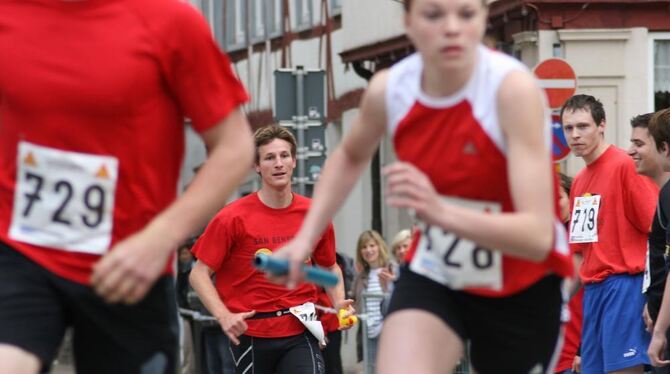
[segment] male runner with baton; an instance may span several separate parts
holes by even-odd
[[[252,368],[254,373],[324,373],[325,368],[318,343],[323,341],[323,328],[317,319],[314,304],[317,299],[316,287],[310,284],[302,284],[292,290],[270,282],[262,272],[253,267],[255,256],[268,255],[294,237],[306,213],[311,200],[291,192],[291,174],[296,165],[296,143],[292,134],[285,128],[274,125],[257,130],[254,136],[256,148],[255,169],[261,178],[261,189],[232,203],[219,212],[192,250],[198,259],[190,277],[192,286],[230,339],[237,372],[242,374]],[[341,271],[336,263],[334,229],[330,224],[316,245],[308,264],[315,263],[335,273],[339,281],[336,286],[328,289],[328,294],[336,309],[350,309],[353,300],[345,300]],[[210,279],[215,273],[216,277],[215,286]]]

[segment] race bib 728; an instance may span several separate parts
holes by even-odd
[[[502,254],[498,251],[481,247],[472,241],[455,235],[440,228],[420,223],[421,234],[415,255],[410,264],[410,269],[415,272],[453,289],[458,289],[478,287],[498,290],[502,288]],[[494,202],[477,201],[450,197],[442,197],[453,204],[455,204],[475,210],[493,213],[501,212],[501,205]]]

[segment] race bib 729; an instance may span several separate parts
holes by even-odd
[[[116,185],[118,177],[118,161],[115,157],[94,155],[67,151],[37,145],[23,141],[19,143],[17,158],[17,171],[12,220],[8,234],[14,240],[55,249],[96,254],[103,254],[108,250],[111,240],[114,200]]]

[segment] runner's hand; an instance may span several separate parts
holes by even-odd
[[[645,324],[646,328],[646,329],[649,333],[653,333],[653,329],[654,325],[653,321],[650,317],[650,315],[648,309],[648,303],[645,303],[645,305],[643,309],[643,320]]]
[[[235,313],[226,312],[224,315],[217,319],[223,331],[227,336],[233,344],[238,345],[240,344],[238,337],[246,332],[248,326],[245,320],[255,315],[256,311],[249,311],[251,312]]]
[[[581,357],[578,355],[576,355],[573,360],[573,362],[571,370],[576,373],[580,373],[581,371]]]
[[[94,265],[91,283],[97,293],[109,303],[122,302],[128,304],[135,304],[143,299],[165,268],[168,258],[176,250],[176,245],[169,236],[148,227],[118,243]]]
[[[664,331],[662,332],[654,330],[652,335],[652,339],[648,349],[648,355],[650,359],[652,365],[656,367],[661,367],[670,364],[670,360],[665,359],[664,354],[666,350],[667,343],[667,339]]]
[[[346,310],[346,314],[338,317],[344,319],[345,319],[351,316],[355,315],[356,311],[353,305],[355,300],[350,299],[346,299],[335,303],[334,308],[339,311],[343,309]],[[347,330],[354,326],[353,322],[352,324],[338,327],[338,330]]]
[[[271,255],[279,259],[286,259],[289,263],[289,272],[288,276],[274,276],[268,273],[268,278],[272,281],[276,283],[286,284],[287,288],[292,289],[304,279],[304,272],[301,270],[304,263],[310,255],[312,247],[306,240],[296,237]]]
[[[411,164],[404,162],[396,162],[384,168],[383,172],[387,179],[386,193],[388,197],[387,201],[389,205],[398,208],[405,208],[412,212],[423,221],[428,224],[434,224],[438,223],[441,215],[440,211],[435,207],[440,207],[442,203],[439,196],[427,175]]]
[[[393,283],[395,280],[395,276],[390,268],[382,268],[378,274],[378,276],[383,292],[387,292],[389,287],[389,284]]]

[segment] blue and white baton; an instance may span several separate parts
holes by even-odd
[[[257,254],[254,259],[254,266],[259,270],[278,276],[287,275],[289,271],[289,265],[288,260],[275,258],[264,254]],[[333,273],[323,268],[312,266],[303,265],[302,269],[305,274],[305,277],[307,281],[323,287],[332,287],[338,284],[338,277]]]

